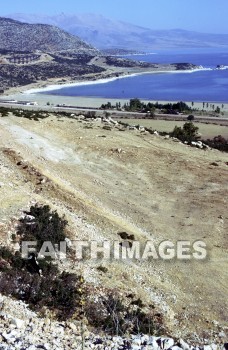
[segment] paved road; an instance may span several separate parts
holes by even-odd
[[[148,119],[146,113],[132,112],[112,110],[102,110],[98,108],[89,107],[71,106],[45,106],[29,105],[18,103],[12,103],[0,101],[0,106],[4,107],[8,107],[12,109],[16,109],[20,108],[21,109],[38,111],[40,110],[50,112],[60,111],[63,112],[65,111],[75,113],[95,112],[96,114],[103,115],[107,112],[111,114],[113,118]],[[194,121],[198,121],[205,122],[220,124],[228,126],[228,118],[226,117],[220,118],[222,117],[202,116],[195,116]],[[187,116],[185,115],[163,114],[156,114],[155,117],[157,119],[180,120],[186,120]]]

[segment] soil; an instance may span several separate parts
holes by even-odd
[[[227,221],[228,176],[227,154],[214,150],[202,150],[190,147],[169,139],[136,131],[121,131],[116,127],[106,131],[100,121],[90,122],[55,116],[51,114],[48,118],[37,121],[11,116],[0,119],[0,167],[1,171],[0,190],[0,225],[2,242],[9,241],[13,228],[8,226],[27,208],[33,203],[46,203],[66,217],[69,223],[68,230],[71,239],[96,240],[100,242],[107,240],[122,240],[117,232],[126,232],[142,243],[152,240],[156,246],[166,239],[176,244],[177,240],[204,241],[207,247],[207,258],[202,261],[192,259],[183,261],[177,259],[169,260],[149,260],[97,261],[87,260],[65,265],[72,271],[82,271],[87,281],[112,288],[117,288],[134,293],[143,300],[160,308],[173,335],[179,332],[183,335],[195,332],[200,334],[214,332],[227,321]],[[103,272],[96,270],[99,265],[105,266],[108,270]]]

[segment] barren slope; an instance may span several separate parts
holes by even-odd
[[[90,123],[52,116],[39,122],[11,116],[0,120],[1,174],[0,201],[1,200],[0,222],[4,224],[14,216],[18,217],[20,210],[27,207],[33,201],[48,203],[62,214],[66,213],[72,238],[78,239],[119,240],[118,231],[126,231],[142,242],[152,239],[156,243],[169,239],[173,242],[182,239],[193,241],[200,239],[207,243],[208,257],[204,262],[194,261],[128,261],[102,262],[108,269],[108,273],[99,273],[94,267],[100,264],[95,261],[78,262],[75,266],[68,266],[74,270],[81,269],[87,280],[110,287],[119,287],[134,292],[144,300],[158,305],[164,313],[173,335],[196,331],[201,334],[211,330],[218,331],[219,327],[214,321],[225,324],[227,304],[227,197],[227,155],[215,150],[205,151],[196,149],[159,137],[132,131],[104,130],[99,122]],[[210,165],[216,161],[218,166]]]

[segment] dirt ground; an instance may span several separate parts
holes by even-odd
[[[40,121],[33,121],[12,116],[0,118],[0,167],[1,171],[0,190],[0,228],[2,232],[2,240],[9,240],[11,230],[7,231],[7,224],[14,218],[18,218],[23,210],[35,202],[46,203],[61,214],[65,214],[69,224],[68,230],[71,239],[97,240],[101,242],[105,240],[119,240],[118,232],[123,231],[133,234],[142,244],[151,239],[156,246],[165,239],[175,243],[179,240],[203,240],[207,246],[207,258],[202,261],[192,259],[188,261],[172,260],[153,260],[95,261],[87,260],[68,265],[69,270],[81,270],[87,281],[100,285],[131,291],[147,302],[156,305],[164,314],[173,336],[186,335],[195,332],[206,337],[215,336],[227,320],[227,232],[227,219],[228,177],[227,154],[214,150],[200,150],[160,137],[135,131],[105,130],[100,122],[90,123],[52,115]],[[99,264],[108,268],[106,273],[99,272],[96,268]]]

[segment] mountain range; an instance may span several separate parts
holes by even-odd
[[[215,34],[201,33],[179,29],[167,30],[155,30],[120,21],[109,19],[101,15],[91,14],[76,14],[68,15],[63,13],[58,15],[52,16],[33,14],[11,14],[6,16],[17,20],[29,23],[42,23],[54,25],[74,35],[77,35],[88,43],[99,49],[114,49],[147,50],[177,48],[193,48],[228,47],[228,34]]]
[[[46,24],[30,24],[17,21],[12,19],[0,17],[0,50],[25,51],[30,51],[32,52],[38,50],[46,52],[52,52],[64,50],[77,50],[78,53],[83,53],[95,55],[99,52],[98,51],[75,35],[70,34],[59,28],[55,26]]]

